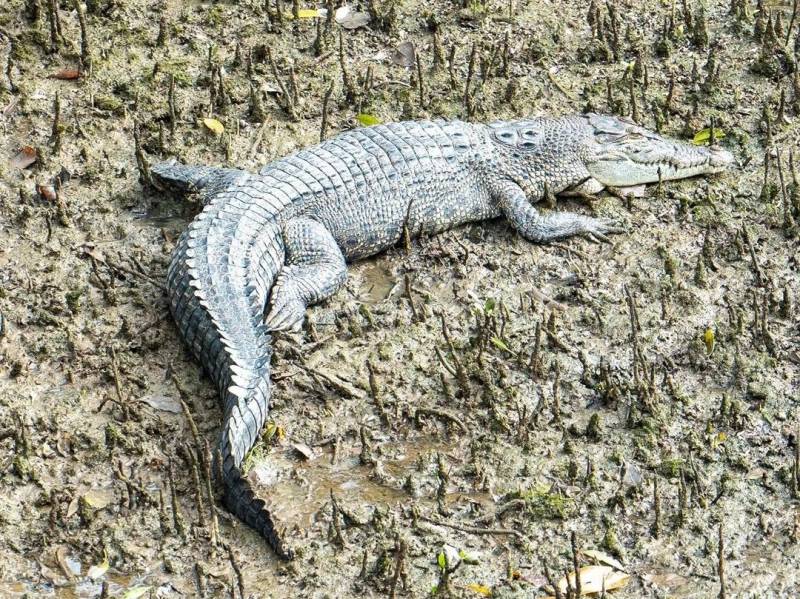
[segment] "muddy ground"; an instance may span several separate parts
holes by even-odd
[[[791,2],[710,1],[597,3],[524,0],[467,3],[399,1],[350,6],[370,21],[289,20],[293,5],[268,3],[93,0],[83,5],[85,43],[73,2],[6,0],[0,13],[0,561],[0,595],[9,597],[188,596],[302,597],[544,596],[545,566],[555,579],[572,567],[571,532],[579,546],[616,558],[631,578],[616,597],[790,597],[800,585],[797,440],[800,373],[798,186],[788,155],[799,147],[800,85],[794,71],[797,44]],[[710,125],[738,160],[734,170],[716,178],[652,186],[642,198],[559,203],[569,209],[622,218],[628,230],[606,246],[576,238],[547,246],[531,246],[500,221],[467,226],[351,266],[347,288],[311,312],[303,336],[276,340],[274,401],[267,430],[248,460],[249,475],[299,550],[294,563],[280,563],[260,537],[218,508],[211,511],[204,444],[215,446],[221,415],[213,388],[182,344],[169,316],[163,283],[174,241],[199,207],[146,185],[146,165],[174,155],[187,162],[254,168],[319,140],[325,94],[330,89],[326,136],[367,122],[436,117],[482,120],[594,110],[632,116],[642,124],[686,140]],[[341,32],[347,77],[343,77],[337,41]],[[203,120],[215,118],[225,131],[215,134]]]

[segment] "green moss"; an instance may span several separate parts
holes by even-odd
[[[675,478],[679,476],[681,471],[685,465],[685,461],[681,458],[672,458],[663,461],[659,464],[658,469],[659,473],[668,478]]]
[[[84,293],[84,289],[76,289],[66,293],[65,300],[70,310],[73,314],[77,314],[79,312],[81,303],[81,298]]]
[[[551,491],[552,487],[545,484],[538,484],[534,488],[520,493],[518,497],[526,501],[528,510],[533,517],[539,519],[559,519],[563,520],[572,515],[575,509],[575,504],[573,500],[558,493]]]
[[[99,95],[95,97],[95,106],[100,109],[111,112],[120,112],[124,104],[117,98],[110,95]]]

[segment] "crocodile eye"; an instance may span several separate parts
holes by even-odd
[[[515,145],[517,138],[517,134],[513,131],[506,129],[501,129],[495,133],[495,137],[502,143],[509,145]]]

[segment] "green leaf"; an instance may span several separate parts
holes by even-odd
[[[438,585],[433,585],[431,588],[431,595],[434,596],[438,594],[439,590]]]
[[[496,303],[494,299],[490,298],[485,301],[484,307],[484,311],[486,314],[490,314],[494,312],[496,305]]]
[[[127,589],[122,596],[122,599],[138,599],[147,593],[151,588],[150,586],[137,586]]]
[[[363,126],[371,126],[380,124],[381,122],[378,118],[372,115],[365,113],[360,113],[356,116],[356,120]]]
[[[492,343],[497,347],[509,353],[513,353],[506,343],[500,338],[494,335],[491,339]]]
[[[694,136],[693,140],[693,144],[698,145],[704,145],[710,143],[711,132],[711,128],[706,128],[697,132]],[[715,128],[714,132],[715,140],[721,139],[725,137],[725,133],[722,130]]]
[[[442,552],[438,554],[437,559],[438,564],[441,570],[445,570],[447,566],[447,560],[445,555],[444,552]]]

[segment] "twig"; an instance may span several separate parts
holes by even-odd
[[[418,514],[417,518],[435,525],[454,529],[467,533],[481,535],[512,535],[519,539],[525,538],[520,532],[512,529],[498,528],[484,528],[458,524],[444,521],[434,518]]]

